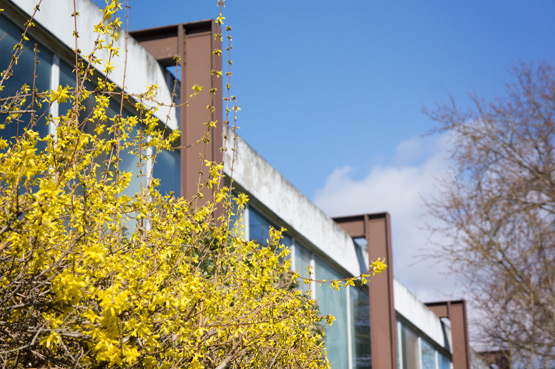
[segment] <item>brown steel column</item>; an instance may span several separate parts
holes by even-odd
[[[184,25],[179,23],[177,31],[177,54],[180,59],[179,64],[180,82],[180,124],[180,146],[181,144],[180,159],[181,195],[189,200],[193,196],[190,192],[190,186],[187,180],[190,179],[193,173],[187,173],[187,168],[186,164],[187,160],[187,154],[185,153],[187,145],[187,131],[184,126],[186,121],[186,102],[188,97],[190,86],[187,79],[187,72],[186,31]]]
[[[385,259],[388,266],[386,272],[377,276],[370,281],[369,285],[372,367],[378,369],[397,369],[397,345],[395,325],[396,317],[394,306],[393,283],[393,265],[391,240],[390,217],[388,213],[381,213],[337,218],[333,219],[353,238],[363,237],[367,240],[369,258],[372,262],[378,258]]]
[[[199,176],[199,171],[208,172],[201,159],[222,162],[222,154],[219,150],[222,146],[222,103],[221,98],[217,99],[209,90],[216,87],[221,96],[221,78],[217,78],[210,72],[222,69],[212,54],[213,50],[214,32],[215,25],[212,21],[209,29],[203,32],[187,33],[185,39],[185,63],[182,73],[182,81],[185,80],[185,84],[182,88],[182,100],[190,100],[188,106],[182,108],[182,145],[192,147],[182,150],[182,195],[189,199],[197,193],[197,186],[199,182],[208,179],[207,175]],[[210,142],[206,144],[199,142],[207,132],[207,126],[209,121],[217,121],[219,132],[212,128],[210,130]],[[202,86],[202,91],[197,95],[189,99],[194,85]],[[213,106],[216,110],[212,113],[209,106]],[[205,196],[209,194],[208,190],[204,192]]]
[[[460,300],[456,301],[451,301],[428,303],[425,304],[440,318],[448,318],[451,324],[452,346],[452,360],[454,369],[470,369],[470,364],[471,362],[467,320],[465,302],[464,300]]]
[[[215,38],[215,34],[220,32],[220,27],[212,20],[195,22],[130,32],[132,36],[156,58],[162,67],[175,66],[175,56],[180,56],[181,102],[181,195],[190,200],[197,194],[198,183],[207,179],[207,169],[204,165],[203,159],[221,163],[223,159],[223,154],[221,150],[223,143],[222,83],[223,77],[217,78],[213,71],[221,71],[221,58],[212,53],[216,49],[221,49],[221,40]],[[195,84],[202,87],[202,91],[194,97],[190,97],[193,92],[192,88]],[[208,143],[201,142],[208,129],[210,139]],[[209,121],[216,121],[216,128],[207,128]],[[203,194],[208,197],[211,191],[205,190]],[[215,94],[210,93],[211,89],[217,89]],[[200,171],[204,173],[201,177]]]

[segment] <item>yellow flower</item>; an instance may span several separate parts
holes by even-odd
[[[59,103],[65,103],[70,98],[68,89],[69,91],[69,86],[64,87],[63,89],[61,85],[59,85],[57,90],[52,92],[50,96],[50,100],[51,102],[55,101]]]
[[[223,20],[227,18],[223,17],[221,13],[220,13],[218,17],[215,22],[219,25],[223,24]]]
[[[385,262],[385,259],[381,261],[379,257],[378,259],[370,264],[370,268],[373,272],[373,276],[382,272],[387,268],[387,265],[383,262]]]

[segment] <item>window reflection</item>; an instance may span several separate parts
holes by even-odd
[[[422,338],[421,345],[422,365],[422,369],[436,369],[436,353],[434,349],[429,342],[423,339]]]
[[[399,328],[398,342],[400,343],[400,348],[398,351],[398,365],[399,369],[450,369],[451,365],[451,359],[440,351],[425,337],[419,334],[412,329],[404,322],[398,319],[397,324]]]
[[[256,210],[249,206],[249,239],[256,242],[261,245],[266,246],[268,245],[269,233],[270,226],[271,227],[278,230],[282,228],[272,223],[262,215]],[[284,232],[282,235],[283,237],[279,243],[285,246],[291,246],[292,242],[292,238]]]
[[[350,297],[351,321],[352,350],[353,364],[353,369],[372,369],[371,350],[371,337],[370,314],[370,304],[368,290],[367,286],[358,286],[354,287],[350,286]]]
[[[180,196],[181,192],[180,190],[181,176],[181,168],[180,151],[178,150],[172,151],[162,150],[158,152],[153,168],[153,177],[160,179],[160,185],[158,186],[158,190],[161,194],[166,195],[173,191],[175,196]]]
[[[322,315],[333,315],[336,319],[331,326],[326,327],[325,343],[328,353],[328,360],[333,368],[348,368],[348,351],[347,302],[347,293],[345,287],[337,291],[331,288],[329,283],[316,284],[316,298]],[[328,281],[345,278],[341,274],[325,261],[319,257],[315,257],[315,277],[318,281],[324,279]]]
[[[249,207],[249,239],[258,243],[259,244],[264,246],[268,245],[269,231],[269,227],[273,225],[264,217],[257,211],[251,207]]]
[[[451,365],[451,360],[444,355],[443,354],[439,354],[438,357],[439,365],[439,369],[450,369]]]
[[[295,245],[295,271],[301,276],[307,278],[313,277],[308,273],[308,269],[311,264],[312,253],[306,248],[297,242]],[[306,281],[300,278],[298,281],[299,285],[298,287],[301,291],[306,292],[311,291],[311,283],[303,283]]]
[[[24,42],[22,52],[17,63],[13,65],[12,76],[4,81],[3,89],[0,93],[0,99],[11,98],[7,100],[3,100],[0,105],[17,106],[22,100],[21,89],[24,84],[30,87],[29,95],[34,87],[38,94],[50,90],[53,54],[29,36],[29,41]],[[28,112],[22,114],[18,121],[13,121],[2,130],[1,135],[6,138],[16,137],[22,134],[24,129],[32,122],[33,129],[39,132],[39,137],[44,137],[49,133],[45,118],[49,105],[43,102],[40,108],[33,102],[31,96],[25,96],[26,101],[20,108]],[[0,16],[0,71],[6,70],[11,61],[14,46],[20,41],[23,30],[18,27],[1,13]],[[37,148],[44,149],[44,144],[40,143]],[[0,123],[4,123],[7,116],[4,115]],[[37,43],[37,54],[33,51]],[[20,97],[11,99],[19,93]]]
[[[403,369],[421,369],[419,353],[418,344],[418,335],[410,328],[403,324],[402,327],[401,337],[402,341],[402,358],[404,366]]]

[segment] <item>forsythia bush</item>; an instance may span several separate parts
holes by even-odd
[[[109,58],[103,61],[93,55],[76,58],[76,87],[62,86],[53,91],[40,91],[23,84],[17,94],[0,99],[0,239],[0,366],[12,368],[44,367],[77,368],[328,368],[320,325],[321,319],[314,301],[295,289],[297,276],[289,271],[288,250],[279,246],[280,232],[271,229],[269,247],[263,247],[243,239],[231,220],[246,205],[246,195],[231,196],[231,189],[222,186],[223,164],[206,162],[209,179],[199,186],[210,190],[211,198],[196,202],[160,193],[150,165],[161,150],[171,150],[180,132],[164,132],[154,114],[156,87],[151,87],[142,95],[128,96],[107,79],[114,67]],[[98,35],[96,50],[105,49],[113,56],[119,52],[115,44],[121,22],[116,15],[121,6],[118,0],[107,0],[102,22],[93,29]],[[26,38],[25,33],[15,46],[12,62],[1,75],[0,88],[10,77]],[[37,114],[37,107],[63,104],[68,109],[58,116]],[[138,162],[132,173],[121,167],[122,155],[133,155]],[[121,114],[124,102],[133,105],[137,114],[127,117]],[[53,134],[40,136],[36,128],[45,124],[54,127]],[[110,113],[109,105],[119,101],[120,114]],[[7,133],[15,125],[19,126],[19,134],[9,138]],[[139,190],[131,193],[129,185],[140,181]],[[380,261],[373,264],[374,273],[384,269]],[[194,85],[192,99],[201,88]],[[342,283],[335,280],[331,286],[338,288]],[[105,74],[92,73],[95,68]]]
[[[160,195],[152,185],[142,193],[129,196],[121,194],[130,178],[129,173],[118,173],[117,165],[98,171],[95,159],[114,145],[113,139],[105,141],[74,128],[71,112],[59,126],[56,143],[50,136],[42,140],[29,129],[13,144],[2,143],[0,158],[0,207],[3,213],[0,222],[0,359],[10,367],[45,366],[76,367],[162,367],[225,368],[227,363],[236,362],[245,367],[265,367],[273,362],[278,367],[324,367],[320,337],[312,331],[319,318],[312,302],[289,288],[288,265],[277,258],[286,251],[275,253],[269,248],[260,248],[232,235],[224,218],[219,219],[219,226],[214,225],[213,208],[227,200],[227,189],[220,190],[212,203],[193,209],[184,199]],[[133,118],[116,122],[123,136],[137,121]],[[134,231],[128,236],[121,229],[132,222]],[[47,144],[47,150],[38,151],[35,146],[41,141]],[[280,235],[273,233],[275,247]],[[244,203],[244,197],[238,197],[239,206]]]
[[[147,103],[152,105],[155,95],[154,88],[135,98],[136,116],[109,115],[107,111],[112,99],[134,101],[105,78],[95,80],[95,90],[86,90],[84,81],[92,79],[90,71],[98,60],[89,55],[89,64],[82,61],[77,67],[79,81],[77,89],[64,86],[54,91],[35,91],[25,84],[15,96],[2,99],[0,157],[0,367],[127,368],[173,368],[278,367],[318,368],[327,367],[322,338],[314,327],[321,319],[313,301],[291,287],[295,282],[284,259],[288,251],[279,246],[280,233],[272,230],[270,247],[262,247],[238,237],[229,222],[232,209],[240,210],[246,202],[245,195],[230,199],[230,189],[220,186],[223,166],[219,163],[206,162],[210,178],[204,185],[211,188],[213,197],[201,206],[171,195],[162,196],[156,189],[157,179],[148,181],[147,160],[154,160],[159,150],[171,148],[179,133],[164,134]],[[111,0],[104,11],[104,21],[94,30],[114,40],[120,23],[115,16],[119,3]],[[138,175],[120,169],[122,152],[137,156],[141,191],[129,195],[125,190]],[[39,117],[31,108],[46,104],[61,104],[71,102],[73,107],[59,117]],[[55,135],[40,136],[33,128],[44,123],[55,126]],[[1,133],[17,123],[21,135],[10,138]],[[97,43],[114,53],[118,52],[112,42]],[[113,66],[107,61],[104,71],[107,75]],[[9,67],[2,77],[2,83],[9,78]],[[14,64],[21,46],[15,45]]]

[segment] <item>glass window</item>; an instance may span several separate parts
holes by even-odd
[[[371,350],[370,312],[370,304],[368,290],[367,286],[355,287],[350,286],[350,294],[351,324],[353,369],[372,369]]]
[[[139,156],[130,152],[129,149],[122,149],[120,152],[119,170],[132,173],[131,180],[128,186],[123,192],[124,195],[131,196],[141,191],[141,182],[146,189],[146,176],[139,177]],[[119,114],[120,110],[120,105],[116,101],[112,100],[106,110],[107,117],[113,117]],[[105,169],[109,158],[108,154],[103,153],[96,158],[96,162],[100,165],[97,172],[98,176]],[[83,131],[93,134],[96,126],[100,122],[94,121],[87,121]],[[87,110],[84,114],[89,114],[93,111],[94,105],[94,97],[91,96],[85,103]],[[106,128],[98,137],[101,139],[110,139],[113,134],[109,132]],[[132,115],[125,107],[122,112],[122,116],[126,118]],[[134,127],[132,131],[128,134],[131,139],[137,134],[137,127]],[[109,127],[112,122],[108,120],[104,124]],[[141,163],[144,165],[147,163]]]
[[[270,226],[274,226],[264,217],[261,214],[251,207],[249,207],[249,239],[258,243],[265,246],[268,244],[269,228]]]
[[[408,327],[404,324],[402,324],[402,353],[403,369],[421,369],[419,353],[418,340],[418,335]]]
[[[296,243],[295,246],[295,271],[301,276],[307,278],[311,277],[308,273],[308,269],[311,264],[311,252],[306,248],[300,244]],[[299,285],[299,289],[304,292],[309,292],[311,289],[311,283],[305,284],[303,278],[298,280]]]
[[[95,89],[95,85],[89,81],[85,81],[85,89],[91,93],[87,99],[81,102],[80,108],[82,109],[79,114],[79,122],[82,124],[87,121],[84,131],[93,133],[92,128],[96,125],[91,122],[87,122],[92,116],[93,111],[96,104],[95,98],[93,93]],[[59,79],[59,85],[64,88],[68,86],[73,90],[75,87],[75,74],[73,65],[61,59],[59,60],[59,70],[60,74]],[[69,100],[59,104],[59,116],[66,115],[68,111],[73,108],[74,101]],[[108,111],[112,110],[112,114],[117,110],[119,113],[119,105],[112,102]],[[116,107],[111,105],[118,105]]]
[[[346,289],[342,288],[338,291],[331,288],[329,282],[316,286],[316,298],[322,315],[333,315],[336,319],[331,326],[326,326],[325,343],[328,353],[328,360],[333,368],[348,368],[348,350],[347,301]],[[315,257],[315,278],[319,280],[324,279],[328,281],[345,278],[322,258]]]
[[[178,150],[171,151],[165,150],[161,150],[156,157],[156,161],[153,165],[153,177],[160,179],[160,185],[157,187],[159,192],[164,195],[169,194],[171,190],[176,196],[180,196],[181,176],[181,168],[180,151]]]
[[[249,206],[249,240],[254,241],[260,245],[264,246],[268,246],[269,232],[270,227],[278,230],[282,228],[272,223],[257,211]],[[286,233],[282,233],[282,239],[280,240],[280,244],[289,247],[292,245],[292,238],[288,235]],[[289,260],[292,255],[288,255],[286,258],[280,257],[281,261]]]
[[[181,98],[181,84],[180,80],[181,74],[176,66],[169,66],[171,67],[166,67],[164,71],[164,75],[165,81],[169,89],[174,95],[173,101],[175,104],[175,112],[177,120],[178,126],[180,126],[181,118],[181,108],[180,104]]]
[[[32,91],[33,85],[37,92],[41,93],[50,90],[51,72],[53,54],[38,43],[36,55],[34,51],[36,41],[31,38],[24,43],[21,55],[12,70],[12,76],[4,81],[4,89],[0,93],[0,98],[15,97],[21,90],[23,84],[27,84]],[[45,117],[48,107],[48,103],[42,103],[42,107],[35,106],[30,96],[26,96],[26,102],[20,108],[24,110],[35,110],[36,114],[23,113],[20,121],[14,121],[7,125],[2,133],[2,137],[15,137],[20,135],[30,122],[33,115],[36,122],[34,129],[39,132],[41,138],[48,134]],[[23,31],[4,16],[0,14],[0,63],[0,71],[6,70],[11,61],[14,45],[19,42]],[[4,101],[0,104],[18,104],[23,97],[14,100]]]
[[[421,336],[410,328],[406,323],[398,319],[397,324],[399,328],[398,340],[400,348],[398,351],[398,369],[451,369],[451,361],[449,357],[440,353],[427,339]]]
[[[229,226],[232,230],[233,235],[238,236],[244,237],[244,233],[245,229],[244,224],[244,207],[242,211],[239,211],[238,205],[234,198],[237,198],[237,193],[233,192],[231,202],[231,211],[232,213],[230,217]]]
[[[422,368],[423,369],[436,369],[436,351],[428,341],[422,338],[421,341]]]
[[[139,165],[139,156],[130,152],[130,149],[120,149],[118,168],[122,172],[131,172],[131,178],[129,183],[126,188],[122,191],[122,195],[129,196],[133,196],[141,191],[141,184],[145,189],[147,184],[146,175],[140,176]],[[130,220],[122,220],[122,227],[125,235],[130,236],[136,225],[136,220],[133,218],[137,215],[134,211],[126,215],[130,217]],[[101,176],[103,171],[107,169],[109,154],[102,153],[95,159],[99,166],[97,170],[97,176]],[[112,99],[106,111],[106,116],[113,117],[119,114],[120,110],[120,104]],[[93,96],[85,101],[86,110],[83,114],[89,115],[94,110],[94,97]],[[87,121],[84,128],[84,132],[93,133],[99,121]],[[106,129],[98,137],[101,139],[109,139],[114,135]],[[122,117],[126,118],[132,115],[125,107],[122,111]],[[129,134],[130,140],[137,135],[137,126]],[[108,119],[104,124],[108,127],[113,123]],[[143,166],[143,171],[147,169]],[[114,168],[111,165],[110,169]],[[144,161],[142,164],[145,165]]]
[[[71,89],[75,89],[75,74],[73,70],[74,68],[73,66],[63,60],[60,60],[59,65],[60,74],[59,79],[59,85],[64,88],[68,85]],[[68,101],[59,104],[59,115],[61,116],[66,114],[73,106],[74,101]],[[90,82],[86,82],[86,86],[88,90],[93,90],[94,88]],[[94,98],[89,98],[89,106],[94,100]],[[84,121],[85,114],[82,114],[81,120]]]
[[[450,369],[451,367],[451,360],[446,356],[440,353],[438,353],[439,369]]]
[[[290,236],[285,233],[282,233],[282,238],[280,242],[281,245],[286,246],[286,248],[290,251],[291,251],[291,246],[293,242],[293,240]],[[286,260],[291,261],[291,257],[292,257],[291,253],[289,253],[287,256],[283,257],[283,255],[280,255],[280,261],[285,262]]]
[[[180,196],[180,186],[181,182],[180,173],[180,154],[179,150],[172,151],[166,150],[161,150],[157,156],[153,168],[153,177],[160,179],[159,192],[165,195],[173,192],[176,196]],[[130,185],[130,189],[124,193],[131,195],[140,190],[140,181],[135,180],[138,172],[138,161],[136,156],[126,152],[122,152],[121,156],[120,169],[133,172],[135,174]],[[72,65],[60,59],[60,84],[62,87],[69,86],[75,88],[75,75]],[[86,121],[92,112],[96,103],[93,94],[83,104],[86,109],[79,115],[82,122]],[[112,101],[107,111],[107,116],[112,117],[119,113],[120,107],[117,102]],[[68,110],[72,108],[73,102],[60,103],[59,110],[60,115],[66,114]],[[92,133],[96,123],[92,122],[88,122],[85,131]],[[86,82],[86,88],[90,91],[94,90],[94,86],[90,82]],[[123,116],[126,117],[133,115],[128,110],[123,108]],[[106,131],[101,138],[108,138]],[[105,156],[103,160],[108,159]],[[136,134],[135,130],[132,134]]]
[[[146,176],[140,176],[139,171],[139,156],[131,153],[128,149],[124,149],[126,150],[121,150],[120,155],[119,170],[129,172],[132,174],[130,183],[126,189],[122,193],[128,196],[132,196],[141,192],[141,186],[146,189],[147,183]],[[137,134],[137,130],[135,127],[130,134],[132,138]],[[128,115],[124,112],[124,117]],[[144,165],[147,163],[143,162],[142,164]],[[143,172],[145,169],[143,166]]]

